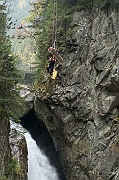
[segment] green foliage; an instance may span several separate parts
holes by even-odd
[[[92,11],[91,10],[93,9],[94,5],[98,5],[102,3],[102,0],[77,0],[77,2],[75,6],[72,8],[77,11],[84,10]]]
[[[20,76],[19,72],[18,71],[15,66],[15,62],[16,58],[12,53],[11,48],[11,43],[9,38],[6,33],[7,25],[7,13],[6,15],[4,5],[1,10],[0,8],[0,20],[1,24],[0,29],[0,41],[1,39],[0,48],[0,118],[6,117],[9,118],[11,113],[12,111],[13,113],[13,109],[15,110],[14,114],[16,113],[17,105],[20,105],[21,101],[20,103],[21,98],[19,97],[19,93],[17,89],[16,88],[16,84],[18,83]]]
[[[53,4],[51,0],[48,2],[40,2],[34,3],[32,4],[33,8],[29,17],[28,16],[28,21],[32,22],[32,24],[34,28],[34,34],[37,39],[36,42],[36,50],[37,48],[36,55],[36,67],[37,65],[36,72],[36,81],[41,81],[41,80],[43,77],[44,73],[44,69],[46,65],[48,55],[49,55],[47,51],[49,44],[48,46],[49,39],[52,41],[50,37],[52,32],[51,31],[52,27],[52,23],[51,19],[53,18],[52,15]],[[52,42],[51,43],[50,41],[50,47],[52,44]]]
[[[6,180],[10,177],[14,177],[12,176],[16,175],[20,177],[23,177],[24,176],[21,168],[19,164],[18,163],[17,159],[13,158],[10,158],[9,163],[6,170],[5,175],[0,176],[0,180]]]
[[[7,180],[6,176],[4,175],[2,176],[0,176],[0,180]]]
[[[106,1],[100,0],[77,0],[75,4],[76,5],[72,7],[73,10],[78,11],[83,10],[90,11],[90,13],[95,5],[98,6],[100,6],[102,3],[109,4],[107,3],[112,4],[114,5],[116,3],[117,4],[116,0],[112,1],[113,0],[104,0]]]
[[[22,171],[19,164],[18,163],[17,159],[13,158],[11,158],[9,163],[8,166],[8,167],[5,174],[6,176],[6,177],[10,175],[14,174],[18,175],[22,177],[23,175]]]
[[[28,22],[32,23],[32,27],[34,28],[34,35],[36,38],[36,57],[35,55],[36,61],[36,84],[41,84],[44,78],[44,74],[50,55],[47,51],[48,48],[53,45],[56,36],[56,42],[57,48],[59,51],[61,55],[65,53],[66,52],[68,48],[67,43],[67,36],[69,40],[70,39],[71,39],[73,35],[73,31],[71,27],[70,26],[71,20],[72,22],[73,14],[76,10],[77,11],[83,10],[91,12],[93,8],[95,5],[97,6],[105,2],[102,0],[73,0],[75,1],[69,0],[57,0],[57,21],[56,18],[56,13],[54,9],[54,0],[45,0],[40,2],[34,3],[32,5],[33,7],[30,16],[27,18]],[[110,0],[106,0],[106,2],[110,2]]]
[[[54,1],[52,0],[45,0],[47,1],[34,3],[32,4],[33,8],[29,17],[28,20],[29,21],[33,24],[34,30],[34,34],[36,38],[36,49],[37,47],[36,56],[36,80],[37,84],[41,83],[44,77],[44,73],[47,65],[48,63],[48,59],[49,59],[51,55],[50,55],[47,50],[50,46],[54,45],[53,44],[56,37],[56,44],[58,49],[62,54],[62,47],[66,46],[65,45],[66,36],[67,32],[66,32],[72,19],[72,14],[70,14],[70,9],[65,5],[60,2],[57,5],[57,18],[56,16],[56,12],[54,9]],[[68,31],[69,36],[72,33]]]

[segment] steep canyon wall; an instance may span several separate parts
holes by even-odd
[[[68,180],[111,180],[119,180],[119,138],[118,134],[119,130],[119,10],[118,3],[114,8],[108,4],[103,6],[100,8],[95,8],[91,14],[83,11],[74,13],[73,20],[68,29],[72,29],[72,37],[67,37],[67,48],[65,51],[64,62],[60,67],[58,71],[58,76],[54,83],[54,86],[49,96],[45,99],[40,93],[36,96],[34,108],[40,119],[42,119],[53,138],[56,148],[60,155],[65,172]]]

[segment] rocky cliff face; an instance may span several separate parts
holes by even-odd
[[[10,134],[9,138],[11,151],[12,159],[12,161],[15,161],[15,159],[17,160],[15,165],[16,166],[12,168],[13,170],[13,172],[11,172],[12,176],[9,176],[8,180],[27,180],[28,164],[27,158],[28,152],[26,142],[25,136],[24,135],[25,131],[21,126],[21,125],[14,123],[16,122],[10,121]]]
[[[119,9],[118,5],[112,8],[109,4],[105,4],[100,9],[96,8],[91,14],[83,11],[74,13],[73,20],[69,28],[73,29],[72,38],[67,36],[67,46],[66,53],[64,56],[64,62],[58,70],[59,75],[55,81],[51,80],[54,84],[53,88],[49,96],[45,98],[40,94],[38,94],[35,100],[35,110],[40,119],[42,119],[47,127],[54,140],[56,148],[59,152],[62,162],[68,180],[105,180],[119,180],[119,138],[118,134],[119,130],[119,58],[119,29],[118,31],[119,23]]]
[[[8,166],[10,155],[9,139],[9,123],[7,119],[8,118],[4,118],[0,119],[0,143],[1,141],[0,146],[0,179],[2,178],[5,173],[6,169],[7,165]]]
[[[16,127],[10,129],[10,125],[8,119],[4,118],[2,119],[4,120],[0,121],[1,125],[0,128],[0,143],[1,141],[0,148],[0,180],[7,180],[27,180],[27,165],[28,167],[27,158],[27,148],[25,138],[23,135],[23,131],[21,134],[20,132],[16,130]]]

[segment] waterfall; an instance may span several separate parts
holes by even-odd
[[[48,160],[48,159],[38,147],[35,141],[28,132],[26,134],[25,132],[26,143],[27,141],[28,155],[28,180],[59,180],[58,175],[54,167],[51,166]]]
[[[16,131],[22,134],[24,134],[26,140],[28,152],[28,170],[27,177],[28,175],[28,180],[59,180],[58,175],[54,167],[51,166],[48,159],[38,147],[35,140],[31,137],[30,133],[24,129],[21,125],[16,123],[11,119],[10,122],[10,127],[11,129]]]

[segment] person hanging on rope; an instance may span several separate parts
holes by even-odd
[[[47,68],[47,72],[51,74],[51,76],[54,69],[54,67],[56,60],[54,56],[52,56],[49,61],[49,66]]]

